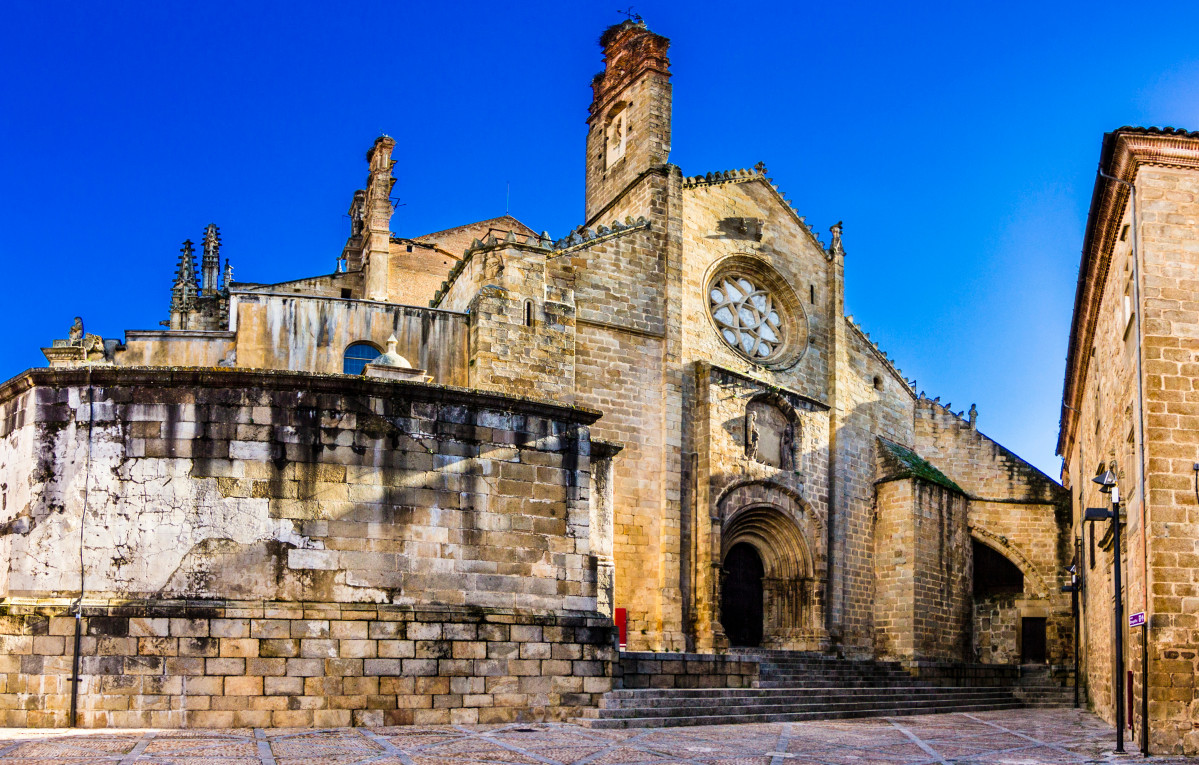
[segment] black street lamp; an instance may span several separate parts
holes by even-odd
[[[1073,694],[1073,706],[1077,709],[1080,705],[1079,681],[1080,675],[1080,621],[1079,594],[1082,589],[1082,581],[1079,575],[1079,558],[1078,554],[1079,544],[1076,540],[1075,563],[1067,570],[1071,577],[1071,584],[1061,586],[1061,591],[1072,595],[1071,601],[1072,607],[1074,645],[1073,646],[1074,671]]]
[[[1101,508],[1086,508],[1083,520],[1087,522],[1111,520],[1112,528],[1114,556],[1113,565],[1114,627],[1115,681],[1113,685],[1113,701],[1115,712],[1117,735],[1116,753],[1124,753],[1124,714],[1122,694],[1124,678],[1123,635],[1123,606],[1121,594],[1121,552],[1119,491],[1116,475],[1110,469],[1092,479],[1094,483],[1099,484],[1101,493],[1111,494],[1111,509]]]

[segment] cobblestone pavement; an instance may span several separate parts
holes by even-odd
[[[146,764],[165,765],[613,765],[935,765],[1038,765],[1042,763],[1103,763],[1127,759],[1155,763],[1196,763],[1194,759],[1112,755],[1114,731],[1092,715],[1070,709],[951,714],[855,720],[619,731],[587,729],[565,724],[334,729],[279,729],[90,731],[0,730],[0,763],[51,765]]]

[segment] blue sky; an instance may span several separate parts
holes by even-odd
[[[349,197],[365,178],[364,152],[381,131],[398,139],[395,232],[415,235],[503,213],[509,183],[513,215],[557,237],[582,222],[584,125],[591,77],[602,67],[596,40],[622,4],[611,1],[561,3],[5,3],[0,10],[0,252],[7,271],[7,341],[0,350],[0,378],[43,363],[39,350],[81,314],[89,331],[119,337],[125,329],[153,328],[166,314],[179,243],[216,221],[239,280],[270,281],[331,271],[347,234]],[[980,429],[1056,477],[1055,445],[1066,344],[1083,230],[1102,133],[1128,123],[1199,128],[1199,4],[1130,7],[1127,3],[641,3],[635,8],[654,30],[673,39],[674,128],[672,160],[688,175],[767,162],[771,175],[818,231],[845,220],[847,310],[924,390],[962,410],[977,402]]]

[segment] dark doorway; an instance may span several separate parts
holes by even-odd
[[[1022,617],[1021,622],[1021,664],[1032,664],[1045,663],[1047,659],[1046,648],[1046,617]]]
[[[763,634],[763,592],[762,581],[764,569],[760,556],[754,547],[747,543],[738,543],[731,548],[725,558],[722,594],[722,624],[732,646],[756,647],[761,645]]]

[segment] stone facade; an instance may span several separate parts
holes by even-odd
[[[413,237],[390,232],[395,141],[381,136],[369,150],[366,188],[352,194],[350,233],[333,273],[268,285],[199,276],[188,244],[178,269],[168,330],[128,331],[124,342],[66,339],[45,350],[53,372],[75,375],[58,387],[35,374],[10,383],[14,402],[45,398],[45,416],[66,418],[56,434],[14,426],[6,438],[12,521],[3,540],[9,598],[32,597],[59,619],[70,590],[77,527],[82,391],[92,391],[98,499],[110,526],[84,543],[91,597],[136,599],[153,609],[190,608],[197,599],[244,620],[242,601],[257,597],[290,614],[310,599],[330,608],[372,603],[376,620],[442,625],[442,635],[471,632],[421,615],[448,608],[474,613],[477,634],[495,618],[535,619],[549,648],[493,656],[491,645],[382,657],[383,646],[325,645],[327,662],[367,659],[470,661],[436,667],[457,684],[425,694],[453,720],[471,719],[486,693],[516,716],[559,715],[587,703],[617,671],[596,627],[624,609],[629,650],[690,656],[646,661],[671,677],[748,678],[736,660],[704,659],[735,644],[925,662],[1020,661],[1012,631],[1041,618],[1049,663],[1067,659],[1059,585],[1070,555],[1063,488],[977,431],[976,418],[924,397],[844,310],[845,251],[839,222],[826,244],[781,193],[764,166],[687,176],[669,161],[672,127],[669,40],[630,20],[603,33],[604,71],[595,78],[586,139],[584,220],[556,240],[507,216]],[[1022,585],[1003,608],[974,597],[976,543],[1023,571]],[[423,676],[402,663],[383,692],[398,711]],[[380,364],[428,376],[432,384],[375,382]],[[347,695],[334,687],[350,682],[339,664],[325,667],[329,699]],[[137,702],[104,721],[143,722]],[[43,629],[17,610],[14,635]],[[84,615],[103,618],[111,604],[85,602]],[[305,682],[295,705],[320,704]],[[368,703],[351,722],[377,721]],[[542,672],[549,685],[521,679]],[[165,512],[166,523],[138,525]]]
[[[1123,603],[1126,614],[1145,612],[1149,624],[1144,629],[1119,625],[1124,634],[1124,661],[1133,683],[1131,718],[1139,735],[1146,681],[1141,643],[1148,645],[1148,698],[1151,752],[1199,754],[1199,697],[1195,692],[1199,661],[1199,512],[1195,511],[1199,452],[1199,396],[1193,383],[1199,371],[1199,235],[1199,134],[1173,130],[1122,128],[1105,136],[1086,234],[1071,334],[1058,450],[1064,459],[1063,479],[1071,489],[1078,568],[1082,578],[1082,662],[1091,704],[1105,719],[1114,720],[1117,700],[1126,699],[1127,676],[1113,684],[1113,542],[1108,523],[1081,522],[1085,507],[1110,507],[1110,500],[1090,478],[1110,468],[1116,473],[1122,502]]]

